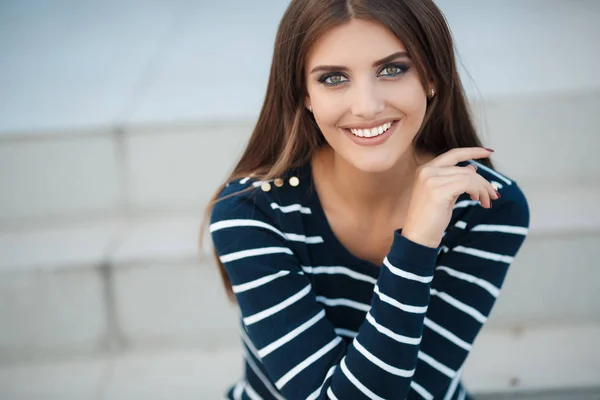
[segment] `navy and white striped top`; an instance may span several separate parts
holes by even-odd
[[[529,211],[526,199],[515,182],[476,161],[470,161],[478,166],[478,171],[500,191],[501,199],[495,200],[491,209],[485,209],[465,194],[458,199],[451,220],[439,249],[426,247],[409,240],[396,231],[391,248],[382,266],[357,258],[338,241],[327,221],[313,185],[311,168],[309,164],[285,176],[283,186],[264,191],[259,188],[261,183],[248,178],[230,182],[222,192],[220,198],[254,186],[253,190],[223,199],[215,205],[211,218],[210,229],[215,247],[231,281],[241,314],[241,336],[244,344],[245,376],[227,392],[228,399],[428,399],[461,400],[469,397],[461,382],[461,368],[498,295],[509,266],[528,233]],[[293,175],[299,178],[299,186],[290,186],[288,178]]]

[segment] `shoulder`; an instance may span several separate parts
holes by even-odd
[[[526,194],[515,180],[503,173],[495,169],[490,168],[476,161],[468,161],[478,167],[477,172],[491,183],[494,188],[500,193],[500,199],[494,200],[491,209],[487,209],[479,208],[479,212],[475,219],[480,219],[493,220],[498,223],[528,228],[530,221],[530,212]]]
[[[212,210],[211,217],[211,223],[225,219],[240,218],[268,220],[275,223],[278,218],[278,214],[295,210],[295,208],[301,208],[300,204],[305,190],[306,182],[304,177],[294,171],[290,171],[279,178],[267,180],[262,180],[249,177],[229,181],[218,196]]]

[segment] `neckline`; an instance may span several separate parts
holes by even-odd
[[[322,230],[322,235],[324,238],[324,245],[332,247],[331,250],[341,255],[343,262],[347,262],[354,266],[358,266],[370,275],[377,277],[382,265],[375,264],[370,261],[361,258],[355,255],[345,246],[341,242],[336,235],[331,226],[323,208],[316,187],[313,176],[313,172],[311,160],[305,166],[306,179],[310,182],[307,194],[307,200],[314,217]]]

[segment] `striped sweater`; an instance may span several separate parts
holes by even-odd
[[[461,400],[470,397],[461,382],[461,369],[477,335],[490,314],[508,270],[528,231],[529,211],[526,199],[515,182],[475,161],[470,161],[478,166],[478,172],[498,189],[502,197],[487,210],[464,194],[457,201],[441,244],[437,249],[423,246],[402,236],[400,229],[395,232],[392,246],[382,265],[376,265],[355,256],[338,241],[328,223],[313,184],[310,164],[290,172],[268,190],[261,190],[261,183],[248,178],[228,183],[212,213],[210,229],[215,248],[231,281],[241,315],[241,337],[244,348],[245,374],[227,393],[227,399],[428,399]],[[299,186],[289,184],[291,175],[299,178]]]

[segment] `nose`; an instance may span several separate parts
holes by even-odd
[[[375,82],[367,82],[363,81],[354,85],[351,92],[352,99],[351,112],[356,116],[368,120],[375,119],[377,115],[384,111],[385,107],[385,101],[382,95],[379,91]]]

